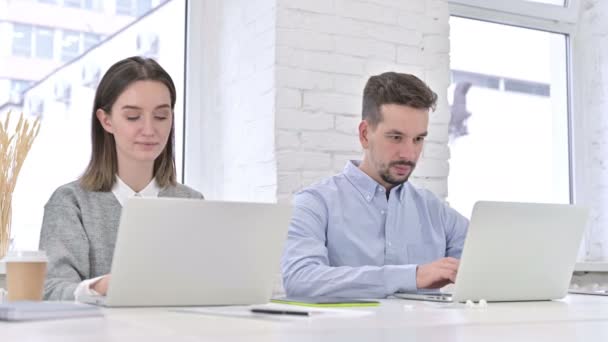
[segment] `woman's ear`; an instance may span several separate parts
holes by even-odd
[[[96,116],[101,125],[104,129],[106,131],[111,134],[113,133],[113,129],[110,118],[110,114],[106,113],[105,111],[101,109],[97,109],[96,112]]]

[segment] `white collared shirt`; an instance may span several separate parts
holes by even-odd
[[[123,207],[128,198],[135,196],[142,197],[157,198],[161,190],[155,178],[143,189],[139,192],[136,192],[129,187],[121,178],[116,175],[116,181],[112,189],[112,192],[122,207]],[[84,296],[100,295],[97,292],[90,288],[90,285],[96,282],[104,276],[94,278],[85,280],[78,285],[74,292],[75,300],[77,301]]]
[[[142,190],[140,192],[136,192],[133,190],[121,179],[116,175],[116,181],[112,189],[112,191],[121,206],[125,206],[124,205],[127,199],[134,196],[145,197],[158,197],[160,190],[155,178]]]

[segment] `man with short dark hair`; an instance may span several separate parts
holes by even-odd
[[[287,296],[385,297],[396,292],[443,287],[455,279],[469,221],[427,190],[415,188],[407,181],[419,158],[427,131],[430,110],[435,108],[437,96],[425,83],[413,75],[388,72],[369,78],[364,90],[362,118],[359,128],[359,138],[364,151],[363,161],[348,161],[343,172],[304,189],[294,197],[294,211],[282,260],[283,281]]]

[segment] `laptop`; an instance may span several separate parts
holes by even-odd
[[[562,204],[519,203],[482,201],[475,203],[456,279],[452,294],[426,290],[416,293],[395,293],[398,298],[450,302],[478,301],[482,299],[489,301],[524,301],[549,300],[563,298],[567,293],[573,272],[579,248],[588,217],[588,209],[579,206]]]
[[[267,303],[270,299],[291,215],[291,207],[280,204],[230,202],[189,199],[167,198],[143,198],[133,197],[127,201],[122,211],[111,271],[112,276],[106,296],[91,296],[81,301],[110,307],[163,306],[243,305]]]

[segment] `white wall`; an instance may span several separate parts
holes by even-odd
[[[446,197],[449,151],[446,144],[449,113],[446,98],[446,90],[449,84],[449,68],[448,13],[447,2],[442,0],[399,1],[381,0],[368,1],[348,0],[317,0],[313,1],[277,0],[276,113],[276,143],[278,174],[278,199],[287,201],[295,191],[322,178],[340,171],[348,159],[360,159],[361,151],[357,135],[357,127],[360,120],[363,87],[369,76],[387,71],[414,73],[427,82],[439,95],[438,108],[431,118],[428,138],[422,158],[412,180],[429,188],[440,196]]]
[[[581,203],[589,205],[593,210],[590,224],[586,237],[586,260],[608,260],[608,104],[608,99],[605,95],[608,91],[608,2],[599,0],[583,0],[581,6],[578,33],[574,48],[576,75],[580,76],[576,80],[577,90],[581,95],[576,114],[578,119],[583,120],[583,130],[579,133],[584,142],[584,150],[578,151],[584,155],[580,158],[585,165],[583,173],[577,175],[577,184],[581,195],[579,199]]]
[[[189,154],[190,158],[201,160],[186,161],[186,181],[202,191],[208,199],[256,201],[274,201],[276,197],[276,166],[274,150],[274,120],[275,0],[208,0],[203,3],[201,32],[202,48],[202,82],[200,92],[191,95],[201,97],[200,129],[196,127],[187,127],[188,140],[201,147],[198,155]]]
[[[360,158],[361,152],[357,136],[357,126],[360,120],[363,87],[369,76],[387,71],[397,71],[415,74],[426,81],[439,95],[438,110],[432,114],[428,141],[413,180],[443,197],[447,196],[447,183],[449,151],[447,147],[449,114],[446,96],[449,79],[448,9],[446,0],[393,1],[389,0],[253,0],[206,0],[197,10],[200,36],[195,38],[202,51],[201,71],[194,67],[191,77],[200,78],[200,99],[195,101],[200,110],[188,119],[187,136],[186,183],[200,189],[209,199],[267,201],[289,201],[294,191],[341,170],[348,159]]]

